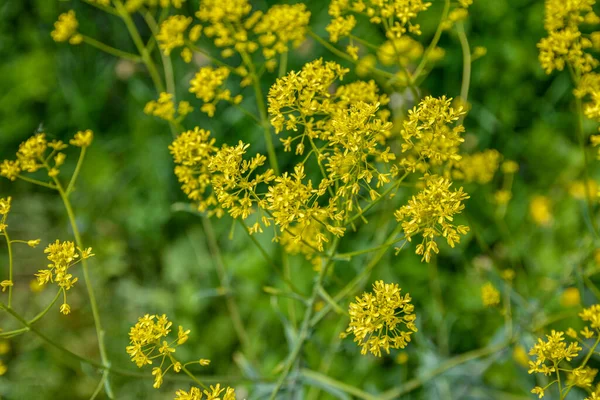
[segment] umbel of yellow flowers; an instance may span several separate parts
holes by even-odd
[[[404,349],[410,341],[412,333],[417,332],[417,328],[415,324],[416,317],[414,313],[414,305],[410,304],[411,298],[409,294],[402,295],[401,290],[397,284],[387,284],[380,280],[373,283],[373,293],[364,293],[349,305],[350,322],[346,332],[339,335],[343,338],[350,334],[354,334],[354,340],[361,348],[361,354],[365,355],[368,351],[378,357],[382,355],[381,349],[389,354],[390,349]]]

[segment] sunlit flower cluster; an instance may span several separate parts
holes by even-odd
[[[213,117],[216,110],[216,106],[219,101],[226,101],[235,104],[239,104],[242,100],[242,95],[232,96],[230,90],[223,87],[230,73],[229,69],[225,67],[214,68],[212,67],[202,67],[190,82],[191,86],[189,91],[195,94],[197,98],[202,100],[204,103],[201,108],[201,111],[205,112],[208,116]]]
[[[76,248],[75,244],[69,241],[61,242],[59,240],[49,245],[43,252],[49,255],[47,257],[51,262],[46,269],[40,269],[36,275],[39,284],[44,285],[50,282],[56,283],[63,293],[63,303],[59,310],[64,314],[70,314],[70,307],[67,302],[67,296],[66,292],[71,289],[78,280],[78,278],[74,277],[70,271],[71,267],[83,260],[93,256],[91,248],[84,249]]]
[[[588,73],[600,63],[587,51],[593,44],[590,39],[584,36],[580,30],[580,26],[584,21],[584,15],[592,13],[595,0],[545,0],[545,26],[548,36],[544,38],[537,44],[540,51],[539,58],[541,65],[548,74],[555,70],[561,71],[568,65],[579,73]]]
[[[442,236],[452,248],[460,241],[460,235],[465,235],[469,230],[468,226],[454,224],[454,216],[461,213],[464,208],[463,201],[469,198],[462,188],[451,190],[452,182],[442,177],[433,175],[425,177],[425,188],[409,200],[407,204],[403,206],[394,213],[398,222],[401,222],[405,237],[409,242],[417,234],[422,235],[422,242],[416,246],[416,253],[422,256],[424,261],[429,262],[433,254],[437,254],[439,249],[435,239]]]
[[[153,387],[158,389],[162,384],[165,375],[171,368],[177,373],[181,372],[187,365],[194,364],[205,366],[209,364],[211,360],[203,359],[183,364],[174,357],[177,347],[185,343],[189,338],[190,330],[186,330],[179,325],[176,335],[170,335],[173,325],[163,313],[163,316],[146,314],[138,319],[138,321],[130,330],[129,334],[130,344],[125,348],[131,359],[140,369],[146,365],[158,365],[152,368],[152,374],[154,377],[154,383]]]
[[[501,155],[498,151],[491,149],[469,155],[461,155],[461,159],[456,162],[452,171],[453,179],[462,180],[468,183],[473,182],[481,184],[486,184],[492,181],[500,165]]]
[[[390,349],[404,349],[411,340],[411,335],[418,330],[415,324],[416,317],[409,293],[402,296],[401,290],[397,284],[389,284],[377,280],[373,285],[373,293],[366,292],[349,305],[350,322],[346,332],[341,334],[342,338],[353,333],[354,340],[361,348],[361,354],[365,355],[368,351],[379,358],[382,354],[382,350],[389,354]]]
[[[258,34],[258,41],[263,49],[263,53],[266,59],[272,59],[275,55],[288,52],[290,42],[293,47],[298,47],[305,39],[310,17],[310,13],[302,3],[291,5],[284,4],[272,6],[260,19],[253,28],[254,33]]]
[[[76,18],[76,14],[72,9],[66,13],[59,15],[58,19],[54,25],[54,29],[51,33],[52,38],[57,42],[62,42],[69,41],[70,44],[78,44],[82,42],[83,36],[77,32],[79,24]]]
[[[481,291],[481,295],[484,306],[489,307],[497,306],[500,302],[500,293],[496,288],[491,282],[487,282],[482,286]]]
[[[176,108],[175,102],[173,99],[174,96],[170,93],[162,92],[157,100],[153,100],[147,103],[144,109],[144,113],[169,121],[173,121],[180,122],[188,114],[193,111],[193,109],[188,101],[180,101]]]
[[[188,45],[197,42],[201,35],[202,25],[195,25],[188,31],[186,39],[186,32],[192,21],[192,17],[187,17],[180,15],[174,15],[166,19],[160,26],[159,32],[156,36],[159,46],[165,55],[170,55],[171,51],[176,48],[183,47],[181,55],[185,62],[189,63],[192,59],[193,51]]]
[[[236,396],[234,388],[229,387],[223,388],[218,384],[214,386],[212,384],[209,389],[205,389],[203,390],[197,387],[191,387],[189,391],[182,390],[178,390],[176,393],[175,400],[200,400],[204,399],[209,400],[236,400]]]

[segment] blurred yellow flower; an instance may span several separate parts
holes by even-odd
[[[560,298],[560,302],[563,307],[571,307],[580,305],[581,301],[580,291],[576,287],[571,287],[564,290]]]
[[[544,226],[548,226],[552,222],[551,203],[549,198],[545,196],[539,195],[535,195],[531,200],[529,206],[529,212],[532,219],[537,225]]]

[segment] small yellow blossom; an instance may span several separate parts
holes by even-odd
[[[551,203],[549,198],[541,195],[537,195],[532,198],[529,205],[529,212],[531,217],[536,224],[542,226],[548,226],[552,222]]]
[[[522,346],[520,345],[516,345],[513,349],[512,356],[514,361],[521,366],[527,368],[529,365],[529,358],[527,354],[527,350]]]
[[[74,11],[72,9],[66,13],[61,14],[56,22],[55,21],[54,28],[55,28],[51,33],[52,38],[57,42],[61,42],[68,41],[72,44],[78,44],[82,42],[83,38],[81,34],[77,33],[78,25],[79,25]]]
[[[481,287],[481,296],[484,306],[489,307],[497,306],[500,302],[500,293],[494,286],[491,282],[488,282]]]
[[[497,150],[489,149],[481,152],[470,155],[463,155],[459,161],[457,161],[452,172],[454,179],[463,180],[468,183],[471,182],[476,182],[483,185],[492,181],[498,169],[501,155]]]
[[[529,362],[529,374],[536,373],[541,373],[545,375],[550,375],[556,372],[556,367],[562,360],[570,361],[577,356],[582,349],[577,342],[566,343],[564,337],[564,332],[559,332],[552,330],[550,335],[546,335],[547,341],[540,339],[529,352],[530,356],[535,356],[535,360]]]
[[[14,286],[13,282],[10,280],[4,280],[0,282],[0,287],[2,288],[2,292],[3,292],[8,288]]]
[[[563,307],[571,307],[580,305],[581,301],[581,297],[580,293],[578,289],[574,287],[571,287],[564,290],[560,298],[560,302]]]
[[[352,332],[354,339],[361,348],[361,354],[365,355],[368,351],[380,358],[382,349],[389,354],[391,348],[404,349],[411,340],[411,335],[418,330],[415,324],[416,316],[414,312],[414,306],[410,303],[411,299],[409,294],[401,295],[401,290],[397,284],[387,284],[382,281],[376,281],[373,285],[373,293],[365,293],[360,297],[356,297],[355,301],[349,305],[350,322],[349,326],[341,336],[345,337]]]
[[[222,389],[220,383],[215,386],[211,385],[210,388],[203,391],[199,388],[195,387],[191,387],[189,391],[179,390],[176,393],[175,400],[199,400],[204,399],[203,395],[206,395],[206,400],[236,400],[236,396],[234,388],[229,387],[223,388]]]
[[[241,101],[241,97],[232,97],[231,93],[229,89],[224,89],[223,86],[230,73],[229,69],[225,67],[214,68],[212,67],[203,67],[198,71],[190,82],[191,86],[189,91],[194,94],[205,103],[200,111],[206,112],[210,117],[214,116],[216,103],[221,100],[231,102],[237,104]]]
[[[93,131],[88,129],[89,130],[82,131],[78,131],[75,135],[73,139],[71,139],[69,143],[74,146],[84,148],[84,147],[88,147],[91,145],[94,136]]]
[[[260,19],[253,28],[254,33],[259,34],[258,41],[262,47],[265,58],[268,59],[272,58],[277,54],[289,52],[288,43],[291,43],[293,47],[297,47],[305,40],[307,29],[311,15],[304,4],[298,3],[291,5],[283,4],[277,5],[273,5]]]
[[[10,212],[12,198],[10,197],[6,197],[8,198],[0,198],[0,215],[5,216]]]

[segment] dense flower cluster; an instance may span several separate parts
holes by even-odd
[[[156,7],[167,8],[171,6],[171,5],[175,8],[181,8],[183,4],[186,0],[126,0],[124,5],[126,10],[130,13],[136,12],[144,7],[148,7],[151,8]],[[102,0],[100,1],[108,2],[108,0]]]
[[[131,328],[129,333],[130,345],[125,348],[131,359],[140,369],[146,365],[152,365],[156,360],[160,361],[158,366],[156,366],[151,370],[154,377],[154,388],[159,388],[162,384],[165,374],[172,368],[177,374],[190,364],[198,364],[205,366],[209,364],[211,360],[203,359],[183,364],[175,358],[174,354],[178,346],[184,344],[189,338],[190,330],[186,330],[181,326],[178,327],[176,337],[169,339],[171,331],[172,324],[164,314],[162,316],[146,314],[138,319],[138,322]],[[166,362],[169,366],[164,366]]]
[[[500,302],[500,294],[496,287],[490,282],[488,282],[482,286],[481,291],[481,295],[484,306],[489,307],[497,306]]]
[[[487,150],[469,155],[461,155],[461,159],[456,162],[452,173],[453,179],[462,180],[468,183],[471,182],[475,182],[481,184],[486,184],[492,181],[500,165],[501,155],[498,151],[491,149],[487,149]]]
[[[69,146],[60,140],[56,140],[48,141],[45,133],[38,133],[20,144],[16,160],[4,160],[0,165],[0,176],[4,177],[13,181],[17,179],[22,172],[34,173],[41,169],[46,169],[49,177],[56,178],[60,172],[60,168],[64,163],[67,155],[61,151]],[[93,140],[93,132],[90,130],[78,131],[69,142],[72,146],[83,148],[82,150],[90,146]],[[46,153],[50,150],[49,154]]]
[[[204,399],[209,400],[236,400],[235,390],[231,387],[223,388],[218,384],[214,386],[211,385],[209,389],[203,390],[197,387],[191,387],[189,391],[179,390],[176,393],[175,400],[200,400]],[[206,395],[206,398],[203,396]]]
[[[64,314],[70,314],[70,307],[67,303],[66,293],[79,280],[70,273],[70,268],[77,264],[82,260],[94,256],[91,248],[84,249],[76,248],[74,243],[69,241],[62,242],[58,241],[49,245],[43,252],[49,255],[47,257],[51,262],[46,269],[40,269],[36,275],[39,284],[44,285],[50,282],[56,283],[63,293],[63,303],[59,310]]]
[[[181,55],[185,62],[189,63],[192,59],[193,53],[191,49],[186,43],[187,39],[192,44],[198,41],[201,35],[202,26],[196,25],[190,29],[186,39],[185,34],[189,26],[192,22],[192,18],[179,15],[175,15],[166,19],[160,26],[160,30],[156,37],[160,47],[165,55],[170,55],[171,51],[176,48],[183,47]]]
[[[169,121],[175,121],[180,122],[188,114],[193,111],[193,109],[188,101],[180,101],[177,106],[177,108],[173,99],[173,95],[165,92],[161,92],[157,100],[153,100],[147,103],[144,109],[144,113]],[[177,112],[177,118],[175,115]]]
[[[66,13],[61,14],[58,18],[54,25],[54,29],[51,33],[52,38],[57,42],[62,42],[69,41],[70,44],[78,44],[82,42],[83,36],[77,32],[79,25],[74,11],[71,10]]]
[[[568,65],[579,73],[587,73],[600,64],[587,50],[593,46],[592,41],[583,35],[580,29],[580,25],[585,22],[600,23],[600,18],[593,13],[593,6],[596,0],[545,0],[545,26],[548,36],[544,38],[537,44],[540,51],[539,58],[541,65],[548,74],[555,70],[561,71]]]
[[[284,4],[272,6],[260,19],[253,28],[254,33],[258,34],[258,41],[262,47],[265,58],[270,59],[279,54],[286,53],[289,49],[288,44],[291,43],[293,47],[297,47],[305,40],[307,29],[311,14],[303,3],[291,5]]]
[[[439,252],[438,246],[435,240],[436,237],[443,237],[451,247],[460,242],[460,235],[464,235],[469,231],[469,227],[464,225],[454,225],[454,216],[461,213],[464,208],[463,201],[470,197],[461,188],[450,190],[452,183],[443,177],[433,175],[425,177],[425,188],[409,200],[408,204],[403,206],[395,212],[396,219],[401,222],[405,237],[409,242],[416,234],[421,234],[422,240],[416,248],[416,253],[423,256],[424,261],[429,262],[432,255]]]
[[[365,355],[368,351],[380,358],[383,349],[388,355],[391,348],[400,349],[405,348],[410,341],[412,333],[417,332],[417,328],[415,324],[416,316],[414,312],[414,306],[410,303],[411,299],[409,294],[402,295],[401,290],[397,284],[389,284],[377,280],[373,285],[373,293],[364,293],[349,305],[350,322],[346,332],[341,334],[342,338],[353,333],[354,339],[361,348],[361,354]]]
[[[235,104],[239,104],[242,100],[242,95],[232,96],[230,90],[222,87],[229,76],[230,72],[229,68],[223,67],[216,68],[210,67],[202,67],[190,82],[191,86],[189,91],[195,94],[197,98],[204,102],[200,110],[208,114],[211,118],[216,110],[216,106],[219,101],[226,101]]]
[[[350,37],[350,44],[346,50],[356,60],[358,48],[354,44],[352,32],[357,23],[355,14],[367,16],[371,23],[381,25],[385,30],[387,38],[393,40],[399,38],[408,32],[417,35],[421,35],[420,25],[413,22],[419,13],[428,9],[432,3],[420,0],[332,0],[329,5],[329,14],[332,18],[326,29],[330,35],[330,40],[334,43],[345,37]]]

